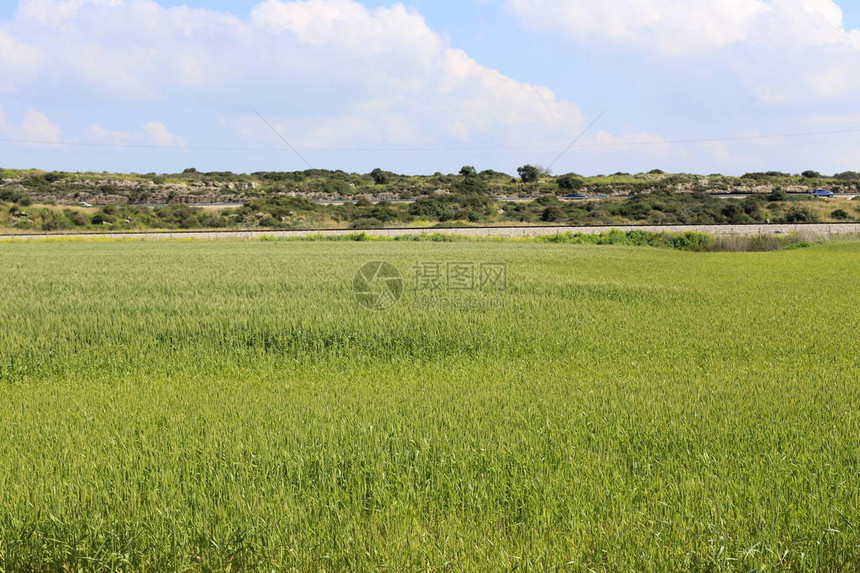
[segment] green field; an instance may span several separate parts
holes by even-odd
[[[0,244],[0,571],[118,570],[143,571],[293,570],[297,571],[556,570],[585,571],[857,571],[860,566],[860,242],[842,242],[771,253],[694,253],[655,248],[502,242],[278,242],[66,241]],[[469,308],[418,308],[409,269],[417,262],[507,263],[507,290],[445,293]],[[363,262],[386,260],[407,274],[405,298],[391,310],[376,313],[355,304],[352,277]]]

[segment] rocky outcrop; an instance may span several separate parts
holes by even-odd
[[[72,205],[82,202],[101,205],[120,204],[196,204],[219,203],[239,203],[249,200],[253,191],[257,187],[257,183],[211,182],[169,183],[160,184],[150,181],[141,181],[117,179],[64,179],[50,183],[36,186],[30,185],[22,178],[0,179],[0,189],[23,192],[28,194],[33,202],[40,203],[52,202],[61,205]]]
[[[46,175],[41,177],[0,177],[0,193],[29,195],[33,202],[72,205],[82,202],[98,205],[124,204],[147,205],[189,204],[233,204],[244,203],[263,194],[265,188],[271,193],[323,202],[335,202],[363,197],[377,201],[388,200],[392,201],[407,197],[439,196],[451,193],[448,189],[440,188],[430,191],[426,189],[406,188],[399,192],[385,187],[374,188],[372,193],[362,193],[350,184],[353,193],[343,192],[307,192],[282,181],[277,191],[258,181],[218,181],[192,180],[183,182],[120,178],[104,177],[66,177],[50,178]],[[650,176],[637,183],[608,183],[596,184],[590,181],[579,191],[584,193],[619,196],[654,191],[661,189],[679,193],[703,192],[708,193],[769,194],[779,187],[789,193],[808,193],[814,190],[814,184],[777,185],[773,183],[746,179],[694,176]],[[546,183],[532,190],[516,186],[493,188],[499,196],[528,195],[557,192],[557,187],[551,183]],[[847,193],[856,193],[860,184],[853,182],[834,182],[830,189]]]

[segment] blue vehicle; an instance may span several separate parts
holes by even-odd
[[[813,192],[813,196],[817,197],[821,197],[832,198],[835,194],[831,191],[823,189],[817,189]]]

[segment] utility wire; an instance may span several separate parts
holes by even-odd
[[[553,161],[549,164],[547,168],[548,170],[564,156],[586,133],[608,112],[608,107],[584,129]]]
[[[255,112],[266,125],[288,146],[309,168],[314,169],[311,165],[290,143],[268,122],[260,113],[255,110]]]

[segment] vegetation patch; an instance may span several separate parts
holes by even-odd
[[[485,242],[329,241],[78,241],[1,243],[0,354],[0,571],[538,570],[655,571],[854,571],[860,518],[856,481],[860,460],[860,407],[855,324],[860,242],[837,242],[789,252],[705,253],[623,246],[656,238],[615,234],[613,246],[512,241]],[[422,294],[413,277],[417,263],[505,264],[506,289],[444,293],[465,303],[491,296],[497,304],[417,308]],[[384,259],[403,273],[403,299],[387,312],[370,311],[356,304],[352,280],[361,264]]]

